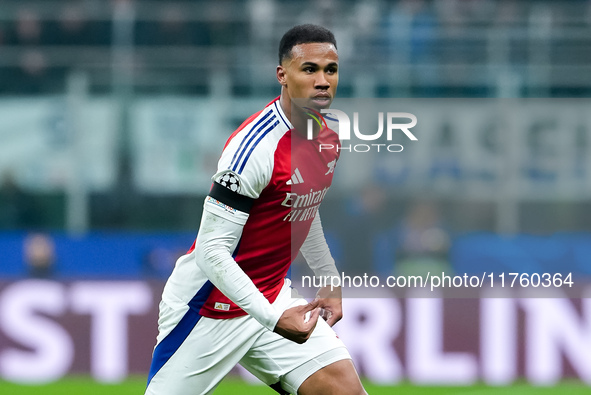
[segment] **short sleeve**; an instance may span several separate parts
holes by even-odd
[[[273,173],[275,151],[280,140],[285,135],[286,129],[278,126],[280,121],[273,111],[269,110],[261,114],[241,130],[234,134],[227,144],[218,163],[218,169],[212,180],[236,193],[246,196],[256,200],[270,181]]]

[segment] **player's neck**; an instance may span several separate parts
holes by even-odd
[[[308,126],[308,122],[309,116],[302,112],[294,108],[292,112],[292,106],[291,99],[287,93],[283,89],[279,100],[283,111],[287,118],[290,122],[294,130],[303,137],[307,137]],[[313,137],[314,139],[319,135],[320,131],[319,125],[315,122],[312,123]]]

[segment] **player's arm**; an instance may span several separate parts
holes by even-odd
[[[333,325],[342,318],[342,300],[340,287],[332,287],[330,278],[334,276],[340,277],[339,273],[326,241],[318,212],[313,221],[307,237],[300,250],[307,263],[314,273],[315,276],[323,279],[327,285],[318,291],[316,299],[320,302],[319,306],[325,310],[327,314],[323,315],[329,325]]]
[[[319,314],[316,301],[310,304],[291,309],[284,312],[279,311],[267,300],[233,258],[232,253],[239,240],[247,220],[249,211],[254,199],[238,194],[215,182],[213,187],[204,204],[204,210],[195,248],[197,264],[210,280],[221,292],[264,326],[291,340],[301,343],[306,341],[314,328]],[[308,311],[313,311],[310,319],[306,321],[304,317]]]

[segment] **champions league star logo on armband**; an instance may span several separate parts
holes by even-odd
[[[228,172],[220,176],[220,177],[217,182],[223,186],[229,189],[234,192],[239,192],[240,190],[240,183],[236,175],[230,172]]]

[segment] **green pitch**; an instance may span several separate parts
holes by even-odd
[[[517,384],[507,387],[490,387],[483,385],[464,387],[420,387],[407,384],[402,384],[394,386],[378,386],[366,382],[365,387],[368,393],[372,395],[392,394],[397,395],[452,395],[456,394],[465,395],[591,395],[591,388],[578,382],[565,382],[555,387],[534,387],[524,384]],[[81,395],[142,395],[145,387],[145,378],[133,378],[119,384],[113,385],[98,384],[88,378],[74,378],[70,377],[47,385],[17,385],[0,380],[0,394],[13,395]],[[264,386],[255,386],[246,384],[238,379],[233,378],[224,380],[215,392],[216,395],[271,395],[277,393]]]

